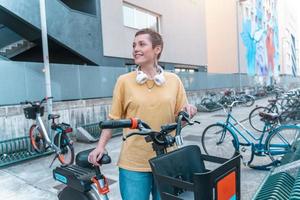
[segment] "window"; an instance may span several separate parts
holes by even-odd
[[[146,10],[144,10],[142,9],[126,3],[124,3],[123,6],[123,22],[125,26],[137,29],[148,28],[150,28],[156,31],[159,31],[159,16]]]
[[[188,72],[192,73],[200,71],[206,71],[204,70],[205,66],[197,66],[191,65],[179,64],[175,64],[174,67],[176,72]]]

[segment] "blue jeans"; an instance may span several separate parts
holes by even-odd
[[[152,199],[155,200],[160,200],[160,196],[155,184],[153,176],[151,172],[142,172],[132,171],[120,168],[119,169],[119,183],[121,195],[123,200],[149,200],[150,196],[150,191],[152,194]]]

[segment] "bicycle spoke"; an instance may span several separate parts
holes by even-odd
[[[234,156],[236,150],[234,144],[236,143],[234,138],[227,128],[226,128],[221,125],[215,124],[206,128],[202,136],[202,146],[206,154],[214,156],[226,158],[230,158]]]

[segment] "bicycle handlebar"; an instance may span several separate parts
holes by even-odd
[[[99,127],[102,129],[108,129],[123,128],[127,128],[136,129],[139,122],[140,123],[141,121],[135,118],[131,118],[133,119],[114,120],[108,120],[102,121],[99,123]]]
[[[40,103],[41,104],[45,102],[50,99],[53,99],[52,95],[51,97],[46,97],[41,100]]]
[[[137,129],[142,130],[147,129],[151,130],[150,126],[146,123],[139,119],[135,118],[131,118],[129,119],[111,120],[104,120],[100,122],[99,123],[99,127],[102,129],[107,129],[124,128]],[[177,124],[181,124],[181,121],[185,121],[189,124],[193,124],[193,122],[191,122],[189,118],[189,114],[183,111],[180,111],[176,120]],[[167,125],[165,125],[161,127],[167,127]]]
[[[52,95],[51,97],[46,97],[44,98],[40,101],[29,101],[27,100],[23,102],[20,102],[21,106],[22,105],[30,104],[32,106],[36,105],[40,105],[47,101],[47,100],[52,99],[53,99]]]
[[[234,107],[235,104],[240,103],[244,103],[241,101],[234,101],[229,105],[226,104],[224,105],[220,103],[217,104],[220,105],[223,109],[225,113],[227,113],[226,108],[229,108],[231,113],[233,107]]]
[[[140,131],[138,132],[129,133],[125,138],[124,136],[123,140],[125,140],[134,135],[146,136],[150,136],[151,137],[153,142],[158,143],[156,144],[164,145],[165,143],[162,138],[159,139],[158,137],[164,137],[169,133],[172,131],[176,130],[176,137],[180,136],[180,134],[182,127],[182,123],[183,121],[187,122],[188,125],[192,125],[195,123],[201,123],[197,121],[191,121],[187,112],[181,111],[178,115],[176,122],[177,123],[173,123],[161,126],[161,130],[160,132],[154,131],[151,129],[149,125],[141,120],[136,118],[117,120],[107,120],[101,121],[98,126],[102,129],[126,128],[137,129]]]

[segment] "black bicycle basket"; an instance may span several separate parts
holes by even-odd
[[[27,107],[22,110],[24,110],[24,114],[26,119],[31,119],[35,120],[36,118],[36,113],[40,113],[41,116],[45,115],[44,114],[44,106],[36,107],[38,106],[29,106],[31,107]]]

